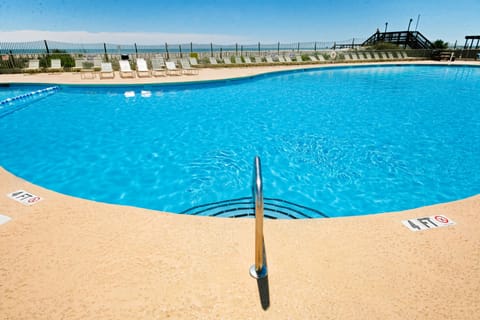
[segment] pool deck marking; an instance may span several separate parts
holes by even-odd
[[[428,230],[443,227],[452,226],[456,224],[454,221],[448,218],[444,215],[433,215],[435,216],[424,217],[406,220],[403,220],[402,223],[405,226],[410,230],[415,232],[420,231]]]
[[[29,206],[33,205],[43,200],[43,198],[38,196],[34,195],[33,194],[23,190],[18,190],[7,194],[8,197],[24,205]]]
[[[0,225],[4,224],[11,220],[11,218],[5,215],[0,214]]]

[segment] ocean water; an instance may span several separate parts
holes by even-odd
[[[321,69],[261,76],[239,81],[225,81],[199,85],[107,87],[62,87],[56,92],[0,119],[0,165],[11,172],[34,183],[62,193],[92,200],[176,212],[201,204],[251,195],[253,158],[257,155],[262,159],[265,197],[279,198],[317,209],[332,217],[368,214],[406,209],[464,198],[480,193],[480,67],[378,66]]]

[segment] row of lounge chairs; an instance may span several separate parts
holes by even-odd
[[[315,63],[319,63],[331,61],[365,61],[400,60],[409,59],[405,51],[391,52],[376,52],[360,51],[354,52],[342,51],[338,51],[333,54],[328,55],[328,61],[323,54],[305,56],[299,55],[278,55],[256,56],[227,56],[220,59],[213,57],[209,58],[209,65],[271,64],[279,63],[284,64]],[[186,75],[193,75],[198,74],[198,61],[195,57],[180,59],[177,65],[174,61],[165,61],[163,57],[157,57],[150,60],[151,69],[149,68],[146,60],[142,58],[136,59],[136,71],[132,70],[128,60],[120,60],[120,77],[144,77],[188,74]],[[94,70],[100,70],[100,78],[114,76],[113,69],[111,63],[105,62],[98,58],[94,58],[93,63],[83,59],[76,59],[72,71],[81,71],[93,73]],[[29,61],[28,67],[22,70],[26,72],[31,72],[40,71],[39,59],[34,59]],[[50,64],[46,71],[62,71],[61,59],[51,59]]]
[[[177,67],[174,61],[166,61],[160,57],[151,59],[152,68],[149,68],[146,60],[142,58],[138,58],[136,61],[136,71],[132,70],[128,60],[120,60],[119,63],[120,70],[119,71],[120,77],[125,78],[143,77],[175,75],[195,75],[199,73],[199,70],[191,66],[189,60],[185,59],[181,59],[179,63],[181,67]],[[100,78],[110,77],[114,77],[112,65],[110,62],[102,62],[100,70]]]

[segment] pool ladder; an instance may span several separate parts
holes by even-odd
[[[254,204],[255,222],[255,264],[251,266],[250,271],[251,276],[257,279],[261,279],[266,277],[268,273],[266,263],[264,246],[263,227],[264,211],[263,190],[263,186],[261,170],[261,163],[260,159],[257,155],[254,160],[254,167],[252,189],[252,196]]]

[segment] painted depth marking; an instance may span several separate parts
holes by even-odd
[[[443,215],[434,215],[436,216],[425,217],[407,220],[403,220],[402,223],[404,225],[412,231],[420,231],[455,225],[456,223]]]
[[[6,195],[8,196],[8,197],[25,205],[29,206],[34,204],[42,200],[43,198],[34,195],[23,190],[19,190]]]

